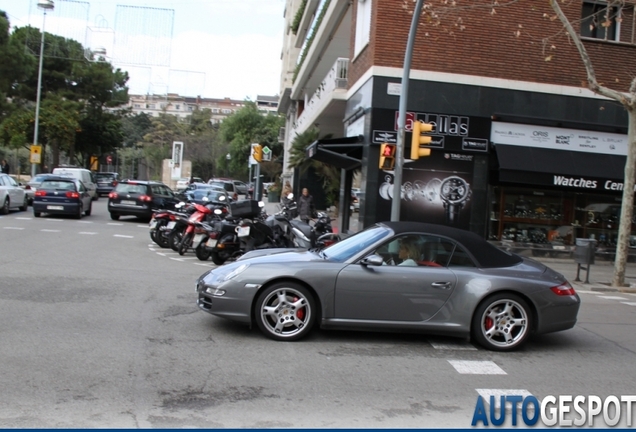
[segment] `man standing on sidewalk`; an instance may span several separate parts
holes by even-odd
[[[310,219],[314,218],[316,213],[313,197],[309,193],[307,188],[303,188],[302,193],[298,201],[298,210],[300,219],[304,222],[308,223]]]
[[[10,167],[6,160],[4,158],[1,163],[1,172],[5,174],[9,174],[10,168]]]

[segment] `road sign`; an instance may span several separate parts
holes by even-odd
[[[270,149],[266,146],[265,145],[262,149],[263,161],[271,161],[272,153]]]
[[[38,145],[31,145],[30,148],[30,163],[35,164],[40,164],[41,160],[42,146]]]

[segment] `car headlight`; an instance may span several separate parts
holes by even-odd
[[[244,263],[239,266],[226,275],[221,279],[221,282],[225,282],[230,280],[237,276],[241,273],[245,271],[249,266],[249,264],[245,263]]]

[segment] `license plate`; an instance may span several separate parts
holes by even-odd
[[[552,247],[554,248],[552,249],[559,250],[565,250],[565,246],[557,245],[556,245]]]
[[[242,237],[249,236],[250,230],[250,226],[239,226],[237,232],[238,237]]]
[[[167,229],[172,229],[176,225],[176,221],[170,221],[167,225]]]
[[[195,248],[200,244],[203,239],[205,235],[203,234],[196,234],[194,237],[193,241],[193,245]]]
[[[206,245],[207,247],[212,248],[216,247],[217,243],[217,239],[208,239]]]
[[[62,206],[48,205],[47,208],[49,210],[64,210],[64,207]]]
[[[125,205],[136,205],[136,201],[126,200],[122,200],[120,203],[120,204]]]
[[[157,223],[156,219],[152,219],[149,224],[149,229],[154,229],[156,227]]]

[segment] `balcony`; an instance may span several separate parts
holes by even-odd
[[[303,112],[298,117],[292,126],[292,137],[297,133],[302,133],[314,125],[318,125],[322,135],[330,133],[340,136],[343,132],[343,127],[342,122],[345,108],[348,83],[348,73],[349,59],[345,58],[338,58],[311,97],[306,101]]]

